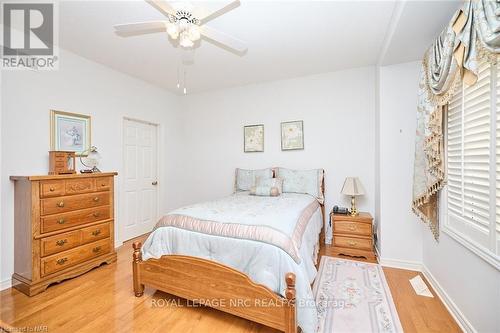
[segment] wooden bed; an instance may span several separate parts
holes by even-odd
[[[285,277],[286,287],[285,297],[280,296],[267,287],[255,283],[245,274],[222,264],[212,261],[192,256],[172,255],[165,255],[158,259],[141,260],[141,242],[134,242],[133,247],[133,288],[136,297],[141,297],[146,286],[207,306],[262,324],[287,333],[294,333],[298,332],[296,317],[296,305],[295,274],[287,273]],[[323,225],[324,227],[325,212],[324,204],[319,205],[323,216]],[[320,236],[320,243],[324,241],[324,229],[323,227]],[[324,195],[324,178],[321,190]]]

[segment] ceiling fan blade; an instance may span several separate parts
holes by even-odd
[[[228,3],[218,9],[213,11],[204,17],[200,19],[200,25],[203,25],[212,20],[236,8],[240,5],[240,1],[239,0],[235,0]]]
[[[176,11],[169,3],[163,0],[144,0],[148,3],[163,14],[168,17],[169,13],[171,15],[175,15]]]
[[[115,33],[123,37],[127,37],[129,36],[146,34],[150,33],[165,32],[166,30],[166,21],[148,21],[146,22],[142,22],[114,25]]]
[[[236,51],[236,53],[240,55],[244,54],[247,50],[246,44],[242,41],[227,34],[209,27],[207,26],[201,26],[201,32],[204,38],[216,45],[225,49],[229,49],[230,52]]]

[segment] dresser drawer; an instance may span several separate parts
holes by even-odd
[[[371,251],[372,249],[372,243],[371,239],[357,238],[349,237],[335,236],[334,234],[334,246],[339,247],[350,248],[354,249],[367,250]]]
[[[105,220],[110,218],[110,206],[101,206],[95,208],[85,209],[72,212],[58,214],[49,216],[45,216],[40,218],[41,224],[41,232],[44,233],[60,230],[84,224]]]
[[[85,193],[94,192],[95,190],[95,180],[92,178],[84,178],[82,179],[70,179],[66,180],[65,185],[65,194],[68,195]]]
[[[41,199],[41,215],[48,215],[77,210],[81,209],[106,205],[110,204],[110,194],[107,192],[103,192],[99,193],[94,193],[78,195],[53,198]]]
[[[95,241],[100,239],[107,238],[110,236],[110,223],[102,223],[104,224],[100,224],[93,226],[88,227],[81,229],[82,235],[82,244],[83,244]]]
[[[69,232],[65,233],[54,236],[41,239],[41,256],[45,256],[56,253],[68,250],[77,246],[81,245],[81,231],[79,230]]]
[[[334,221],[334,232],[336,233],[340,233],[354,235],[358,235],[371,236],[372,231],[371,228],[371,224],[358,222],[348,221]]]
[[[44,198],[47,197],[51,197],[64,195],[65,184],[65,180],[52,180],[48,181],[44,181],[40,182],[40,197]]]
[[[113,179],[112,177],[97,177],[96,180],[96,191],[103,191],[110,190]]]
[[[47,257],[41,259],[41,275],[44,276],[75,265],[98,256],[108,253],[111,251],[110,239],[105,239],[85,245],[84,245]]]

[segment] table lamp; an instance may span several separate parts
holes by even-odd
[[[364,195],[364,189],[358,177],[347,177],[342,188],[341,193],[345,195],[351,196],[351,216],[356,216],[359,214],[356,207],[355,197],[358,196]]]

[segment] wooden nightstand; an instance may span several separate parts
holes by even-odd
[[[334,255],[346,255],[356,257],[363,257],[370,261],[377,262],[377,258],[374,249],[374,243],[372,225],[373,217],[368,213],[361,212],[356,216],[344,215],[331,213],[330,217],[333,228],[333,246],[330,252]]]

